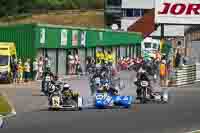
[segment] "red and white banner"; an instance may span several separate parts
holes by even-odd
[[[172,24],[200,24],[200,0],[155,0],[155,23]]]

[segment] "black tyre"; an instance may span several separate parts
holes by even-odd
[[[144,88],[142,91],[141,103],[144,104],[146,103],[146,93]]]
[[[69,100],[68,103],[69,105],[73,105],[74,106],[73,110],[75,111],[79,111],[78,103],[74,100]]]
[[[13,79],[13,78],[12,74],[9,74],[8,77],[7,83],[10,84],[14,82]]]

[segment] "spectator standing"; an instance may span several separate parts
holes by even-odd
[[[96,62],[97,64],[101,64],[101,51],[97,51],[96,54]]]
[[[74,57],[70,51],[68,54],[68,61],[69,65],[68,63],[69,67],[69,73],[71,76],[74,72],[74,67],[75,61]]]
[[[43,57],[40,57],[38,63],[38,72],[39,72],[38,76],[41,80],[43,73],[43,63],[44,65],[43,61]]]
[[[15,84],[17,81],[17,75],[18,67],[17,60],[15,58],[13,65],[13,80]]]
[[[50,59],[48,56],[46,56],[44,62],[45,60],[44,64],[45,62],[45,67],[47,68],[51,68],[51,64]]]
[[[181,55],[179,50],[178,49],[175,59],[175,67],[179,67],[181,62]]]
[[[39,71],[38,66],[38,62],[36,58],[33,62],[33,80],[38,80],[38,69]]]
[[[75,55],[75,70],[76,74],[81,73],[82,72],[81,65],[80,58],[78,54],[78,51]]]
[[[160,83],[161,87],[165,87],[166,83],[167,67],[166,69],[166,60],[163,59],[160,64]]]
[[[19,83],[23,82],[24,69],[23,66],[21,59],[19,59],[18,66],[18,81]]]
[[[27,59],[27,60],[24,65],[25,65],[25,74],[24,72],[25,76],[25,82],[28,82],[30,78],[30,68],[31,70],[30,63],[30,59]]]

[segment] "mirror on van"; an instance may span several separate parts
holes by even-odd
[[[145,49],[147,49],[151,48],[151,43],[149,43],[145,42],[144,45]]]

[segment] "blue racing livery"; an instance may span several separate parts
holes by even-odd
[[[97,108],[101,108],[112,107],[118,106],[126,108],[129,108],[133,102],[134,98],[133,96],[113,96],[106,93],[98,93],[97,95],[96,93],[95,105]]]

